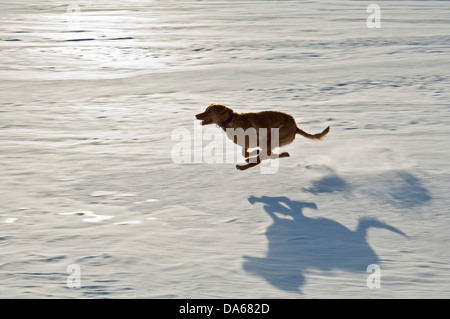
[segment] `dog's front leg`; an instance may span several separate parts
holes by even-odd
[[[242,153],[243,157],[247,159],[250,155],[248,151],[248,147],[243,147],[242,149]]]
[[[256,150],[256,151],[258,155],[256,157],[252,157],[246,158],[246,162],[249,164],[241,165],[236,165],[236,168],[240,170],[245,170],[249,168],[253,167],[260,164],[262,160],[268,158],[266,157],[262,158],[261,155],[267,154],[271,154],[271,150],[269,147],[268,150]],[[250,155],[247,149],[246,153]],[[255,151],[251,152],[254,153]]]
[[[249,168],[253,167],[260,164],[261,162],[261,160],[259,156],[258,157],[250,159],[251,161],[255,161],[244,165],[240,165],[238,164],[237,163],[236,168],[240,170],[245,170]]]
[[[243,156],[245,157],[245,161],[248,163],[252,162],[252,158],[254,158],[260,155],[260,150],[258,149],[256,150],[254,150],[250,152],[246,151],[245,150],[245,154]]]

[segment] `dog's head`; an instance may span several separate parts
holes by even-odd
[[[215,124],[220,125],[226,121],[232,115],[233,111],[229,108],[223,105],[217,104],[210,104],[203,113],[200,113],[196,115],[197,120],[202,120],[201,125]]]

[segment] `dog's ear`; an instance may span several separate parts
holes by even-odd
[[[223,114],[224,113],[230,110],[228,107],[224,106],[222,106],[219,112]]]

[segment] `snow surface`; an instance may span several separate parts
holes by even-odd
[[[448,141],[450,118],[450,3],[445,1],[375,1],[381,7],[381,28],[367,28],[367,1],[29,1],[1,1],[0,44],[0,197],[0,298],[388,298],[448,298],[450,294],[449,218],[450,150]],[[170,137],[175,129],[198,130],[194,116],[211,103],[222,103],[239,112],[278,110],[293,114],[302,129],[313,134],[331,124],[331,132],[324,142],[313,142],[300,137],[284,148],[292,157],[281,159],[276,174],[262,174],[259,167],[239,172],[233,163],[177,164],[170,155],[176,142]],[[381,270],[381,288],[367,288],[368,265],[377,263]],[[81,288],[68,288],[67,282],[72,264],[80,267]]]

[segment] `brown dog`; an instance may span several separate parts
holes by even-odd
[[[217,104],[212,104],[208,106],[204,112],[196,115],[197,120],[202,120],[201,125],[216,124],[224,130],[229,138],[239,145],[243,147],[243,155],[248,163],[245,165],[236,165],[237,169],[244,170],[257,165],[263,160],[269,158],[275,158],[290,157],[289,153],[285,152],[278,154],[272,154],[273,143],[275,128],[278,135],[278,142],[274,147],[287,145],[295,139],[297,133],[307,138],[315,140],[321,140],[330,130],[329,126],[320,133],[311,135],[298,128],[294,119],[291,115],[276,111],[266,111],[255,113],[236,113],[231,109],[223,105]],[[255,154],[248,153],[248,149],[258,147],[262,150],[256,152],[257,158],[250,157]],[[238,129],[246,132],[245,138],[239,138],[239,134],[235,134]],[[252,139],[251,133],[247,132],[254,132],[257,136]],[[261,132],[265,133],[264,137],[260,136]]]

